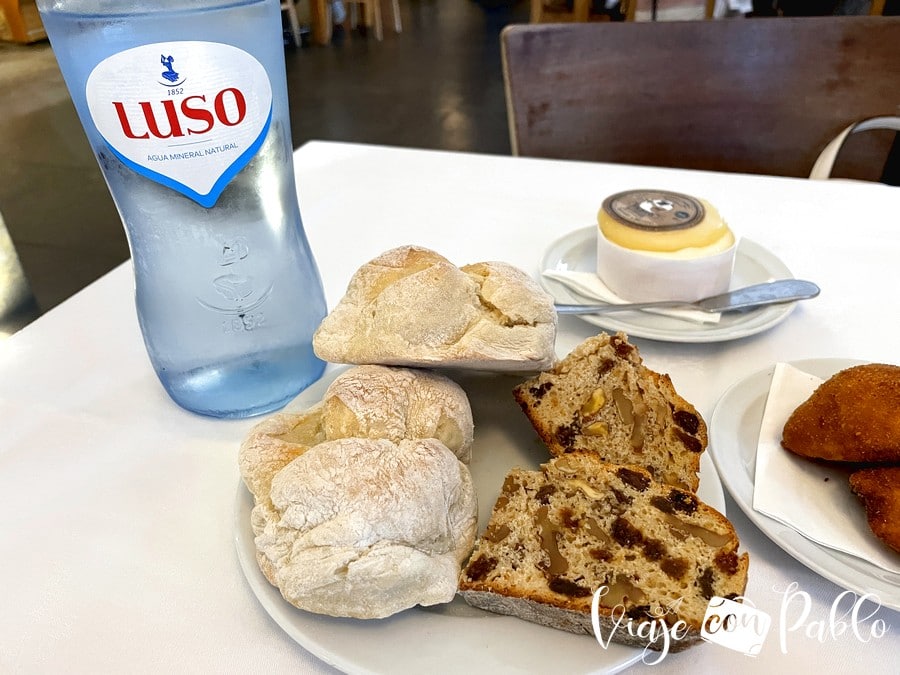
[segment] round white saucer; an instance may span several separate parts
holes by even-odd
[[[667,316],[638,311],[601,315],[582,315],[578,317],[599,327],[612,331],[623,331],[631,336],[671,342],[695,343],[729,341],[765,331],[785,320],[795,307],[796,302],[769,306],[748,311],[723,314],[719,322],[714,324],[701,324]],[[547,248],[541,261],[541,270],[553,269],[563,271],[596,272],[596,227],[587,227],[567,234],[553,243]],[[764,247],[747,239],[741,239],[737,248],[731,287],[736,288],[786,278],[792,278],[793,274],[782,261]],[[584,303],[588,301],[556,281],[541,276],[542,286],[560,303]]]

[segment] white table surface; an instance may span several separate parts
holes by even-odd
[[[239,478],[236,458],[240,440],[256,420],[220,421],[191,415],[172,404],[159,385],[145,355],[134,313],[130,264],[126,263],[0,345],[0,673],[172,672],[309,673],[332,670],[290,639],[261,607],[244,578],[235,555],[233,509]],[[818,281],[823,293],[769,332],[732,342],[688,345],[635,339],[650,367],[670,373],[679,391],[709,419],[718,398],[732,383],[775,362],[820,357],[843,357],[900,363],[900,322],[896,292],[900,282],[900,190],[877,184],[828,182],[399,149],[313,141],[294,153],[306,230],[320,266],[330,307],[335,305],[356,267],[390,247],[411,243],[430,246],[458,264],[492,259],[509,261],[536,275],[541,251],[561,234],[591,224],[604,196],[634,187],[659,187],[700,195],[718,206],[736,232],[761,243],[785,262],[797,277]],[[809,637],[802,628],[788,633],[786,654],[778,647],[779,589],[794,581],[813,598],[807,623],[827,622],[830,606],[842,589],[799,564],[769,541],[729,499],[726,506],[752,562],[747,596],[776,622],[761,655],[754,659],[710,643],[667,657],[653,672],[898,672],[900,613],[880,608],[888,633],[865,644],[852,635]],[[557,351],[562,355],[598,329],[574,317],[561,318]],[[435,665],[436,672],[455,672],[449,663]],[[560,654],[559,672],[566,672],[564,654]]]

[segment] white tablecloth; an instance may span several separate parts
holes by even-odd
[[[262,608],[241,573],[235,552],[233,510],[238,481],[237,445],[255,420],[223,421],[202,418],[180,410],[165,395],[147,362],[134,313],[130,265],[120,267],[0,345],[0,673],[101,672],[325,672],[330,669],[287,636]],[[718,206],[736,232],[764,245],[800,276],[820,283],[822,296],[798,307],[788,320],[762,335],[716,344],[681,344],[635,339],[650,367],[670,373],[680,392],[709,418],[718,398],[732,383],[777,361],[824,357],[843,357],[900,363],[896,291],[900,277],[900,190],[876,184],[810,181],[569,162],[545,161],[316,142],[294,153],[306,230],[320,265],[330,307],[340,298],[351,273],[363,262],[396,245],[415,243],[434,248],[458,264],[492,259],[509,261],[535,275],[543,248],[565,233],[591,224],[603,196],[634,187],[660,187],[703,196]],[[747,596],[773,619],[773,631],[756,659],[710,643],[668,657],[652,670],[662,672],[896,672],[900,646],[900,613],[882,607],[877,613],[888,633],[865,642],[850,630],[831,633],[828,612],[842,589],[801,565],[767,539],[729,499],[727,509],[752,560]],[[809,613],[800,627],[795,609],[780,617],[780,592],[793,582],[810,597]],[[561,355],[597,330],[578,318],[561,319],[558,350]],[[437,672],[455,672],[450,662],[434,664]],[[559,654],[559,672],[566,672],[565,654]]]

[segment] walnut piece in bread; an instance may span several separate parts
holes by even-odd
[[[348,438],[317,444],[288,464],[272,478],[270,501],[257,504],[252,513],[258,562],[264,574],[292,605],[311,612],[364,619],[385,617],[413,606],[447,603],[455,596],[460,566],[472,549],[477,523],[476,495],[469,471],[442,443],[434,439],[400,440]]]
[[[875,536],[896,552],[900,554],[900,466],[893,467],[875,467],[857,471],[851,474],[849,480],[852,491],[858,496],[865,508],[869,526]]]
[[[268,498],[271,481],[275,474],[295,458],[322,441],[348,437],[384,438],[397,442],[403,439],[437,438],[464,462],[470,461],[474,429],[471,409],[467,396],[460,386],[445,376],[427,371],[379,366],[357,366],[340,373],[329,386],[321,402],[304,412],[276,414],[255,425],[239,449],[239,465],[243,480],[257,501]]]
[[[738,554],[739,541],[730,522],[691,493],[654,481],[643,468],[604,464],[594,452],[578,451],[553,459],[538,472],[515,469],[508,474],[488,524],[460,578],[460,594],[470,605],[576,633],[592,634],[591,608],[594,592],[601,590],[598,612],[604,639],[662,650],[661,640],[648,645],[641,635],[649,635],[649,631],[617,629],[615,619],[623,617],[637,623],[649,621],[684,622],[683,636],[667,648],[676,652],[698,641],[708,601],[714,596],[736,599],[745,591],[749,561],[748,554]]]
[[[707,448],[707,426],[698,411],[677,393],[668,375],[655,372],[644,366],[638,350],[622,332],[612,336],[602,333],[583,342],[553,368],[522,383],[514,389],[514,396],[551,453],[556,456],[578,450],[593,451],[604,461],[616,464],[636,464],[645,467],[655,479],[679,487],[696,491],[699,481],[700,454]]]
[[[789,417],[783,429],[782,446],[793,453],[806,457],[830,461],[855,462],[900,462],[900,366],[884,364],[864,364],[840,371],[821,384]]]
[[[435,252],[421,247],[403,246],[386,252],[362,266],[352,277],[345,295],[316,331],[313,342],[314,350],[319,357],[335,363],[374,364],[426,367],[448,367],[505,371],[539,370],[553,363],[557,319],[552,298],[521,270],[502,262],[483,262],[459,268]]]

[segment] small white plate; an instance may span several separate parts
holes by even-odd
[[[729,341],[765,331],[783,321],[793,310],[797,303],[787,303],[759,308],[752,311],[725,313],[717,324],[699,324],[656,314],[634,311],[603,315],[580,315],[579,318],[604,329],[625,332],[631,336],[671,342],[694,343]],[[586,227],[563,236],[548,247],[541,261],[541,270],[552,269],[585,272],[596,272],[596,227]],[[765,248],[747,239],[741,239],[737,249],[731,287],[736,288],[794,276],[783,262]],[[541,283],[558,303],[584,303],[585,299],[571,291],[560,283],[542,276]]]
[[[437,669],[471,675],[534,672],[615,673],[640,660],[643,650],[612,643],[606,650],[591,636],[577,635],[473,608],[459,598],[446,605],[411,609],[385,619],[368,621],[336,618],[304,612],[287,603],[276,588],[270,585],[258,568],[250,520],[253,498],[241,483],[237,492],[234,526],[238,559],[251,588],[265,610],[288,635],[321,660],[347,673],[419,674]],[[508,470],[514,466],[534,468],[551,458],[512,396],[511,389],[523,379],[513,375],[452,372],[452,376],[465,390],[471,402],[476,430],[471,468],[479,503],[479,532],[483,531]],[[704,453],[701,460],[699,497],[724,514],[725,506],[723,489],[711,459]],[[333,369],[288,406],[288,410],[302,410],[319,401],[332,380],[342,369]]]
[[[882,569],[862,559],[816,544],[793,529],[754,510],[753,503],[757,443],[766,400],[775,368],[774,364],[768,368],[747,377],[729,388],[718,401],[711,418],[709,452],[727,489],[750,520],[778,546],[810,569],[842,587],[858,594],[875,593],[881,605],[900,611],[900,575]],[[799,369],[825,379],[837,372],[860,362],[846,359],[810,359],[791,363]],[[827,505],[823,505],[823,517],[827,517]]]

